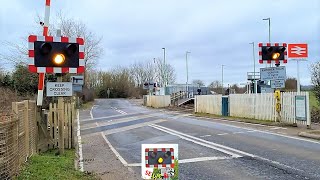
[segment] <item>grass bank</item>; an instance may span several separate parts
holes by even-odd
[[[71,180],[96,180],[97,178],[91,175],[88,175],[82,172],[75,170],[74,164],[75,154],[75,150],[65,150],[65,155],[55,155],[56,150],[52,150],[41,154],[32,156],[23,168],[18,177],[16,178],[19,180],[60,180],[64,179]]]
[[[309,91],[309,104],[312,110],[313,107],[319,109],[319,105],[316,98],[315,94],[311,91]]]

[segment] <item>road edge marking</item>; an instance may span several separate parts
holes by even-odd
[[[82,147],[81,137],[80,132],[80,116],[79,109],[77,109],[77,135],[78,141],[79,153],[78,151],[79,155],[79,161],[80,171],[83,172],[84,172],[83,156]]]
[[[124,166],[127,166],[128,163],[124,159],[117,151],[108,140],[104,134],[103,132],[100,132],[101,135],[109,147],[120,161]]]

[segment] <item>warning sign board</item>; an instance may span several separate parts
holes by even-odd
[[[47,82],[47,96],[50,97],[57,97],[72,96],[72,82]]]
[[[264,68],[260,68],[260,77],[262,81],[277,80],[282,80],[286,79],[286,70],[285,66],[280,66],[278,67],[272,67]]]

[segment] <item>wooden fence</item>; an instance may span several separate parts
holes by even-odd
[[[276,116],[275,107],[275,99],[272,93],[260,93],[258,94],[233,94],[229,95],[229,102],[230,116],[248,118],[264,120],[268,120],[275,121]]]
[[[248,118],[264,120],[276,121],[277,114],[275,110],[275,106],[276,102],[273,93],[261,93],[257,94],[229,94],[229,116]],[[310,126],[311,122],[310,118],[309,101],[309,92],[303,92],[299,93],[295,92],[285,92],[281,94],[281,101],[282,107],[281,114],[281,121],[288,123],[305,125]],[[195,101],[195,112],[208,113],[212,114],[221,115],[221,95],[209,95],[205,96],[196,96]],[[306,121],[300,121],[296,119],[295,108],[295,95],[301,95],[306,97],[307,119]]]
[[[74,148],[74,135],[73,126],[76,115],[74,103],[70,101],[61,104],[58,109],[57,104],[50,104],[50,110],[38,110],[35,101],[31,101],[25,100],[25,101],[12,103],[12,113],[8,115],[6,114],[0,116],[0,179],[11,179],[17,175],[22,165],[33,155],[38,153],[38,152],[59,147],[58,141],[61,140],[60,147],[61,149],[61,144],[66,148]],[[57,136],[58,131],[62,136]],[[44,116],[45,113],[49,116]],[[64,137],[59,139],[58,137]]]
[[[204,113],[206,113],[220,115],[222,114],[222,109],[221,111],[222,105],[222,95],[198,95],[196,96],[195,97],[195,112]]]

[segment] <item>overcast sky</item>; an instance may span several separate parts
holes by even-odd
[[[320,46],[320,0],[314,0],[210,0],[64,0],[51,0],[51,15],[61,10],[65,12],[67,16],[81,20],[88,25],[88,28],[99,36],[103,36],[103,42],[104,54],[99,61],[99,68],[106,70],[118,65],[127,65],[137,61],[150,61],[154,58],[163,58],[163,52],[162,47],[166,48],[166,61],[176,68],[177,76],[177,83],[186,83],[186,73],[185,52],[190,50],[189,61],[189,79],[201,79],[207,84],[214,80],[221,80],[221,65],[224,64],[224,83],[246,83],[246,73],[253,70],[253,59],[251,42],[255,42],[256,70],[266,66],[258,64],[258,53],[257,42],[268,42],[268,23],[263,18],[271,18],[271,42],[302,43],[308,43],[309,49],[309,57],[307,62],[302,62],[300,68],[301,84],[305,85],[310,84],[310,64],[319,60]],[[35,21],[37,14],[44,15],[44,0],[31,1],[21,0],[0,0],[0,41],[18,41],[23,37],[27,38],[29,32],[33,32],[38,28],[42,28]],[[287,76],[296,77],[296,62],[290,61],[285,65],[287,69]],[[1,46],[0,51],[4,51],[6,47]]]

